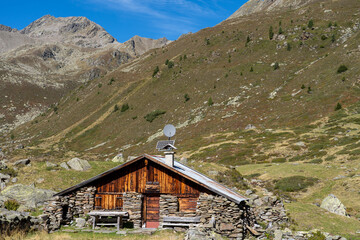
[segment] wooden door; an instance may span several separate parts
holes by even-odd
[[[158,195],[149,195],[151,196],[146,196],[145,200],[146,202],[146,208],[145,213],[146,211],[146,218],[145,216],[146,222],[146,228],[158,228],[159,226],[160,216],[159,212],[160,210],[160,206],[159,202],[160,198]]]

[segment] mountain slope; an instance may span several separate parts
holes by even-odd
[[[289,10],[298,8],[307,4],[311,2],[314,2],[316,0],[249,0],[249,1],[244,4],[244,5],[228,18],[229,19],[233,19],[239,17],[245,16],[256,13],[263,12],[268,12],[284,10]]]
[[[57,106],[57,111],[49,110],[46,115],[37,119],[38,123],[23,126],[15,132],[19,139],[31,137],[44,142],[46,148],[53,144],[63,151],[71,150],[89,154],[94,153],[105,157],[115,155],[119,149],[126,149],[125,153],[129,155],[145,150],[152,152],[154,144],[152,141],[162,134],[159,131],[165,123],[171,122],[180,128],[177,143],[190,147],[184,143],[196,136],[237,129],[242,129],[249,124],[262,128],[275,128],[281,126],[295,126],[325,117],[332,113],[337,103],[348,106],[358,101],[359,88],[357,78],[359,71],[356,67],[358,51],[356,42],[360,36],[358,20],[354,12],[358,5],[358,1],[346,0],[346,4],[328,1],[325,8],[316,3],[306,7],[306,13],[302,8],[289,11],[258,15],[240,22],[228,21],[216,26],[182,38],[170,44],[161,51],[151,51],[135,61],[123,65],[102,78],[94,79],[61,100]],[[162,110],[167,112],[150,123],[143,117],[155,110]],[[272,25],[275,33],[279,30],[279,22],[281,22],[282,34],[276,34],[269,39],[269,29]],[[131,108],[124,112],[114,111],[115,104],[119,107],[127,103]],[[344,73],[336,73],[341,64],[346,65],[348,70]],[[308,24],[311,19],[314,24],[314,28],[309,28]],[[174,64],[165,65],[166,59]],[[152,77],[157,66],[160,70]],[[342,7],[341,13],[335,11]],[[185,94],[191,99],[186,101]],[[91,147],[92,151],[83,152]],[[101,147],[92,148],[101,143]]]
[[[0,91],[4,94],[0,94],[0,100],[3,106],[0,110],[0,130],[7,131],[31,119],[59,100],[65,94],[80,84],[101,76],[136,57],[153,48],[161,47],[168,43],[163,39],[158,40],[136,37],[136,45],[130,47],[126,44],[119,43],[99,25],[84,17],[75,17],[57,18],[47,15],[32,23],[21,31],[2,25],[0,27]]]

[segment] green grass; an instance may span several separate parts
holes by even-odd
[[[308,177],[300,176],[292,176],[290,177],[282,178],[275,183],[275,189],[277,189],[286,192],[294,192],[304,190],[314,185],[318,180],[317,178]]]

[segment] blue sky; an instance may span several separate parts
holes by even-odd
[[[9,0],[1,2],[0,15],[0,23],[18,29],[22,29],[33,21],[47,14],[57,17],[76,16],[84,16],[97,23],[103,27],[120,42],[123,42],[135,35],[146,37],[155,38],[166,37],[172,40],[177,39],[181,34],[189,32],[195,32],[203,28],[213,26],[224,20],[246,2],[246,0],[225,0],[221,1],[217,0],[64,0],[60,1],[54,0]]]

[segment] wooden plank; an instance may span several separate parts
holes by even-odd
[[[199,223],[200,221],[200,217],[163,217],[163,221],[166,222],[173,222],[190,223]]]

